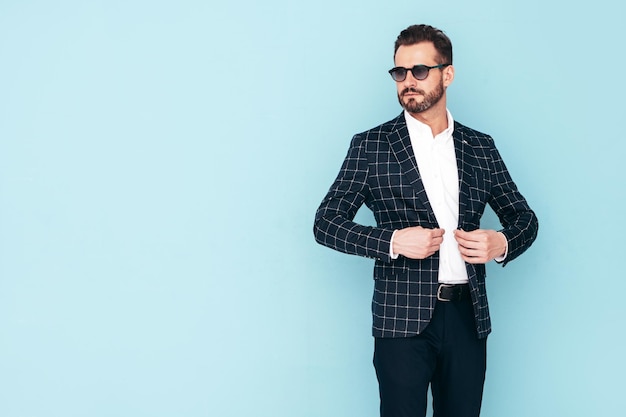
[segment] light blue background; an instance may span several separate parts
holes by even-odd
[[[488,285],[493,321],[483,413],[485,417],[622,416],[626,279],[624,271],[625,202],[623,113],[626,88],[624,77],[625,6],[618,0],[572,3],[560,1],[335,1],[300,2],[283,0],[226,2],[180,1],[1,1],[0,8],[0,417],[270,416],[275,417],[376,416],[378,404],[370,333],[371,261],[333,252],[314,243],[312,229],[314,212],[337,173],[352,135],[392,118],[400,112],[390,76],[393,42],[400,30],[413,23],[430,23],[447,31],[455,47],[456,80],[449,90],[449,106],[457,120],[493,135],[515,179],[540,218],[540,235],[532,249],[505,268],[489,265]],[[493,215],[487,216],[484,227],[497,227]],[[359,220],[370,223],[371,215],[361,211]]]

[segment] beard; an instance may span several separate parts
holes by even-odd
[[[398,95],[398,99],[401,106],[410,113],[421,113],[429,109],[440,101],[445,92],[443,81],[438,84],[436,88],[427,94],[424,90],[415,89],[410,87],[405,89],[400,93]],[[404,95],[409,92],[413,92],[423,95],[423,100],[419,102],[413,98],[406,100],[403,99]]]

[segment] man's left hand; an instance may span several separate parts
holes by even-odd
[[[488,262],[495,258],[505,255],[507,241],[503,233],[492,230],[480,229],[468,232],[458,229],[454,231],[455,238],[459,245],[459,250],[464,261],[473,264],[483,264]]]

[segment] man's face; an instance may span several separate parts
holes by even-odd
[[[422,80],[416,80],[409,70],[405,80],[400,82],[396,82],[398,99],[402,107],[410,113],[415,114],[422,113],[436,106],[442,106],[445,110],[445,100],[441,100],[445,95],[446,88],[452,82],[453,76],[453,68],[449,66],[442,69],[431,69],[426,79]],[[434,45],[430,42],[423,42],[417,44],[406,46],[400,46],[397,51],[395,57],[395,66],[399,67],[410,68],[416,65],[434,66],[440,64],[437,60],[438,55]]]

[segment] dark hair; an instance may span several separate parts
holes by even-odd
[[[439,55],[439,64],[452,64],[452,45],[450,40],[444,32],[431,26],[421,24],[423,25],[414,25],[410,26],[401,32],[395,42],[394,57],[397,51],[400,46],[408,46],[424,42],[432,42]]]

